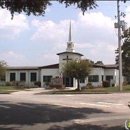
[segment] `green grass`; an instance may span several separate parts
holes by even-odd
[[[107,88],[98,88],[88,89],[80,91],[74,90],[54,90],[47,92],[43,92],[39,94],[100,94],[104,93],[105,94],[119,92],[119,89],[116,87],[111,87]],[[13,86],[0,86],[0,94],[9,94],[13,92],[15,92],[20,90],[22,89],[19,89]],[[121,92],[130,92],[130,85],[125,86],[123,87],[123,91]]]
[[[17,89],[13,86],[0,86],[0,94],[9,94],[13,92],[18,91],[18,89]]]
[[[83,90],[79,91],[75,90],[55,90],[54,92],[54,90],[47,92],[43,92],[40,94],[102,94],[102,93],[106,94],[118,92],[121,93],[117,87],[109,87],[107,88],[96,88]],[[122,93],[123,92],[130,92],[130,85],[126,86],[124,86],[123,89]]]

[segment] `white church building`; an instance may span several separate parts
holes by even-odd
[[[70,22],[69,33],[69,39],[68,39],[66,51],[58,53],[57,55],[59,56],[59,63],[45,66],[32,66],[14,67],[8,67],[8,71],[6,73],[5,81],[8,82],[15,81],[19,81],[27,83],[25,84],[30,84],[31,82],[40,81],[41,83],[41,87],[44,87],[44,83],[51,80],[51,78],[56,77],[58,77],[62,75],[62,67],[63,63],[66,63],[73,59],[81,59],[83,55],[77,52],[75,52],[74,48],[74,44],[71,39],[71,24]],[[91,82],[93,86],[98,86],[102,84],[102,81],[108,80],[112,83],[110,84],[118,84],[119,75],[118,66],[114,64],[112,65],[94,64],[94,67],[90,75],[81,81],[80,80],[80,85],[83,86],[84,86],[89,82]],[[63,74],[63,84],[67,87],[77,87],[77,82],[74,78],[66,77]]]

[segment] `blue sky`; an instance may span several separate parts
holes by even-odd
[[[99,7],[95,9],[85,12],[85,15],[82,15],[82,12],[74,6],[69,7],[66,9],[64,5],[54,2],[52,6],[48,7],[48,8],[44,17],[29,16],[29,17],[23,14],[15,14],[13,20],[11,20],[11,14],[6,10],[1,9],[0,14],[0,36],[1,40],[0,45],[0,59],[6,61],[9,66],[42,66],[51,64],[58,63],[58,56],[55,54],[66,50],[68,38],[69,24],[70,18],[72,22],[72,37],[75,47],[75,51],[83,54],[85,58],[91,59],[95,62],[101,60],[105,64],[110,64],[115,63],[115,55],[114,50],[118,47],[117,36],[117,31],[118,30],[114,29],[115,15],[117,14],[116,10],[116,2],[112,2],[105,1],[107,2],[98,2]],[[130,23],[130,2],[124,3],[120,1],[120,7],[121,11],[126,13],[125,19],[129,27]]]

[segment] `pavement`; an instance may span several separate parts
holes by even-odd
[[[128,107],[128,103],[130,100],[130,93],[124,93],[102,94],[71,94],[45,95],[37,94],[46,91],[50,91],[43,88],[35,88],[31,89],[28,89],[24,91],[15,92],[11,94],[0,94],[0,118],[0,130],[81,130],[79,129],[86,130],[125,130],[125,121],[130,118],[130,108]]]

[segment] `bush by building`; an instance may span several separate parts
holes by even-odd
[[[106,81],[108,80],[104,81],[103,82],[103,87],[110,87],[110,81]]]

